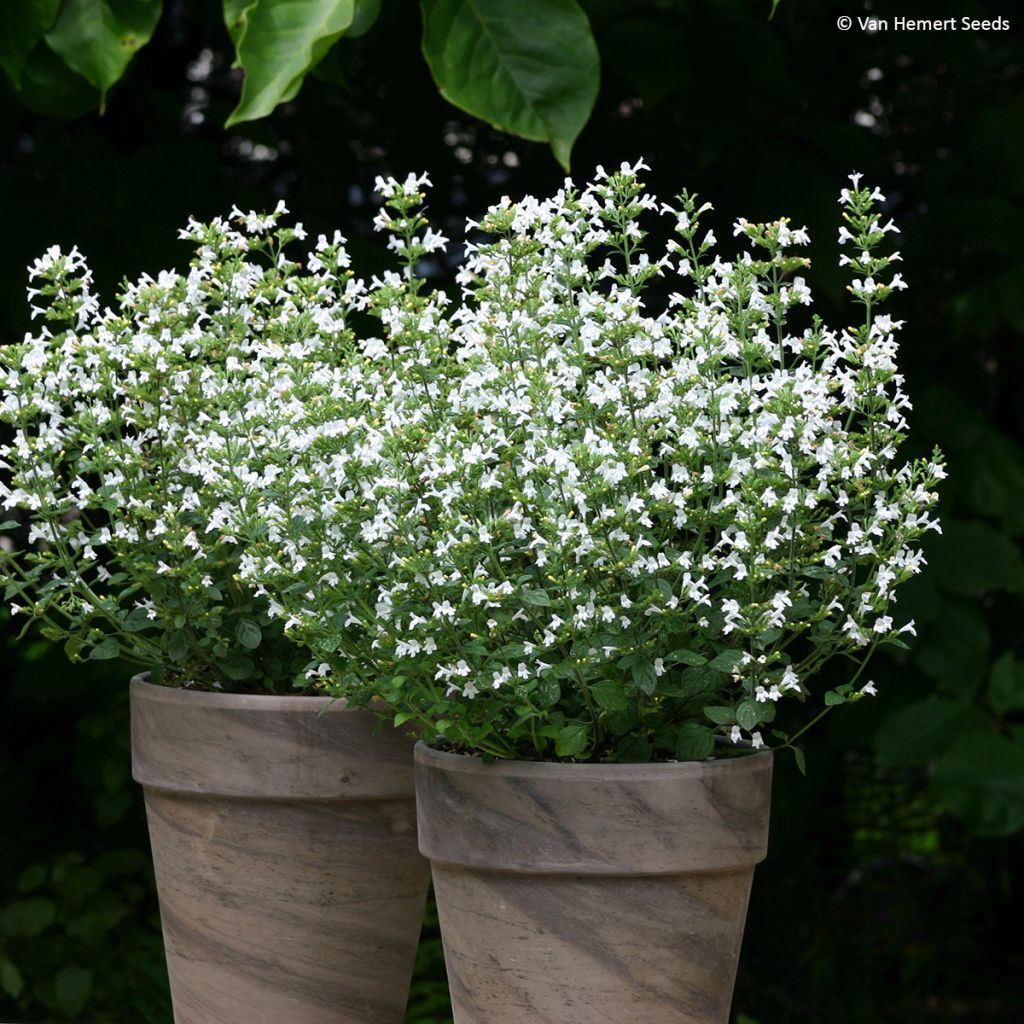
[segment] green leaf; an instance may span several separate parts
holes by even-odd
[[[569,758],[578,757],[587,749],[589,740],[587,726],[581,723],[575,723],[564,727],[559,731],[556,739],[555,752],[558,757]]]
[[[1019,547],[1013,540],[987,524],[977,521],[944,520],[942,541],[936,543],[934,551],[930,555],[931,571],[940,585],[951,592],[972,597],[979,597],[990,591],[1004,591],[1017,594],[1024,590],[1024,560]]]
[[[220,666],[225,675],[234,680],[240,681],[250,678],[253,674],[255,666],[253,661],[249,658],[241,655],[235,655],[224,660]]]
[[[681,663],[693,667],[699,667],[707,664],[707,658],[695,652],[683,649],[677,649],[669,653],[664,659],[666,663]]]
[[[355,11],[355,0],[259,0],[251,5],[229,0],[224,7],[225,19],[236,45],[236,65],[246,71],[239,103],[226,122],[226,127],[267,116],[281,103],[294,98],[308,72],[324,58],[330,48],[352,24]]]
[[[57,915],[55,904],[50,900],[39,896],[29,899],[10,902],[0,913],[0,933],[10,936],[30,938],[37,937],[47,930],[56,920]]]
[[[708,719],[718,725],[732,725],[735,721],[735,712],[733,708],[722,706],[710,706],[703,708],[703,712]]]
[[[0,990],[2,990],[13,999],[17,999],[24,990],[24,980],[22,974],[13,963],[5,958],[0,958]]]
[[[119,642],[116,637],[107,637],[91,648],[88,658],[91,660],[110,660],[118,657],[120,650]]]
[[[568,171],[572,146],[589,117],[599,89],[600,61],[588,19],[575,0],[423,0],[423,52],[442,95],[454,105],[500,129],[534,141],[550,142],[556,159]]]
[[[790,747],[793,751],[796,764],[802,776],[806,776],[807,773],[805,757],[803,750],[797,747]]]
[[[761,719],[761,709],[756,701],[750,700],[745,700],[739,704],[736,710],[736,721],[743,729],[749,732],[753,730]]]
[[[6,0],[4,7],[4,18],[3,29],[0,33],[0,64],[16,89],[20,88],[24,70],[30,54],[46,32],[50,29],[56,17],[61,0]],[[0,529],[9,528],[9,524],[3,524]]]
[[[925,674],[938,681],[941,688],[960,697],[970,696],[983,680],[988,661],[991,640],[985,616],[977,603],[948,599],[943,601],[934,621],[922,631],[913,649],[912,660]]]
[[[938,761],[933,779],[934,790],[939,801],[974,833],[984,836],[1001,836],[1008,835],[1024,827],[1024,745],[985,729],[975,729],[961,736]]]
[[[846,703],[846,698],[842,695],[833,690],[828,690],[824,696],[824,703],[826,707],[831,707],[840,705]]]
[[[54,991],[59,1007],[69,1017],[77,1017],[86,1006],[92,991],[92,973],[81,967],[70,965],[60,969],[54,977]]]
[[[743,662],[745,657],[744,652],[733,650],[729,650],[719,654],[709,662],[708,667],[714,670],[726,673],[731,673],[734,669],[739,667]]]
[[[521,590],[520,597],[524,603],[537,606],[551,606],[551,601],[550,597],[546,591],[542,589]]]
[[[933,698],[908,705],[885,718],[875,736],[875,747],[880,760],[885,766],[898,767],[927,763],[942,754],[962,732],[984,725],[984,716],[976,707],[966,701]]]
[[[714,731],[707,727],[696,723],[691,722],[683,724],[678,733],[675,748],[675,757],[680,761],[704,760],[712,755],[714,750]]]
[[[23,72],[18,97],[30,110],[48,117],[67,119],[76,117],[96,109],[99,104],[99,94],[85,78],[71,70],[66,63],[42,41],[30,54]]]
[[[45,37],[50,48],[62,58],[67,65],[99,90],[101,113],[104,108],[107,92],[121,77],[135,53],[149,41],[162,14],[162,0],[64,0],[57,19]]]
[[[549,707],[557,703],[561,697],[561,685],[558,679],[550,675],[546,675],[540,679],[537,689],[537,701],[541,707]]]
[[[653,748],[651,743],[645,737],[634,734],[623,737],[616,745],[616,760],[620,763],[648,763],[651,759]]]
[[[640,661],[633,664],[630,669],[633,681],[639,690],[643,693],[649,695],[653,693],[657,684],[657,676],[653,663],[646,661]]]
[[[262,632],[258,624],[250,620],[241,620],[236,629],[236,637],[239,643],[245,648],[249,650],[257,649],[262,641]]]
[[[589,692],[600,708],[609,711],[621,711],[626,709],[628,702],[625,692],[620,684],[613,681],[604,681],[590,685]]]
[[[1001,716],[1011,712],[1024,710],[1024,665],[1016,660],[1011,652],[1007,652],[995,662],[990,673],[988,685],[988,697],[993,710]]]
[[[126,632],[140,632],[152,626],[153,622],[147,609],[142,607],[136,607],[131,610],[125,618],[122,625]]]

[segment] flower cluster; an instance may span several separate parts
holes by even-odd
[[[355,339],[348,318],[367,303],[366,285],[353,277],[342,237],[319,238],[303,269],[285,257],[284,247],[305,237],[302,227],[279,227],[283,206],[266,216],[234,210],[229,218],[191,224],[180,234],[196,248],[187,273],[166,272],[125,285],[115,310],[103,310],[93,293],[91,275],[79,251],[50,250],[31,268],[33,315],[46,321],[42,331],[0,351],[1,418],[8,441],[0,449],[0,503],[23,514],[3,525],[11,532],[0,555],[8,601],[77,659],[124,657],[152,670],[157,679],[239,691],[309,686],[303,671],[311,655],[286,638],[267,601],[242,582],[239,572],[241,549],[224,513],[224,482],[196,463],[190,439],[205,433],[222,440],[250,377],[264,388],[281,373],[291,381],[347,357]],[[274,411],[287,416],[286,403]]]
[[[814,699],[816,714],[874,691],[860,674],[877,647],[902,641],[893,617],[894,589],[921,569],[920,537],[931,528],[942,458],[899,462],[909,405],[895,360],[900,324],[878,308],[903,282],[882,244],[895,227],[876,212],[881,195],[854,182],[842,194],[844,256],[861,325],[836,331],[808,312],[806,233],[785,221],[735,224],[741,252],[725,259],[700,221],[709,208],[685,192],[671,208],[644,191],[638,164],[543,199],[502,200],[476,225],[459,278],[461,301],[451,308],[442,292],[423,295],[415,261],[445,244],[419,213],[421,180],[387,184],[379,226],[391,232],[406,271],[374,282],[366,307],[382,328],[330,364],[294,361],[238,379],[238,400],[219,445],[202,428],[182,436],[198,474],[231,481],[218,516],[247,545],[239,566],[294,637],[313,650],[316,673],[340,694],[385,697],[402,721],[416,719],[429,740],[502,757],[634,760],[709,757],[717,744],[793,744],[773,722],[783,701]],[[669,244],[647,251],[648,223],[661,212],[675,223]],[[816,685],[818,673],[838,655],[856,666]]]

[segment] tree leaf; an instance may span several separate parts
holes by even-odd
[[[600,59],[587,16],[575,0],[422,0],[423,23],[423,52],[442,95],[454,105],[506,131],[534,141],[550,142],[556,159],[568,171],[572,146],[589,117],[599,89]]]
[[[1024,588],[1024,558],[1018,545],[1004,534],[984,523],[977,521],[957,521],[948,519],[943,521],[943,537],[929,557],[931,569],[940,585],[951,592],[973,597],[981,596],[990,591],[1004,591],[1019,594]]]
[[[1001,716],[1010,712],[1024,710],[1024,664],[1016,660],[1011,652],[1006,652],[994,664],[990,673],[988,687],[989,702],[996,713]]]
[[[976,729],[962,735],[938,761],[933,779],[934,790],[940,802],[978,835],[987,836],[1009,835],[1024,826],[1024,746],[987,729]]]
[[[982,681],[988,662],[991,639],[985,616],[978,603],[946,598],[934,621],[922,631],[913,648],[912,661],[926,674],[935,679],[943,689],[960,697],[970,696]]]
[[[0,35],[0,64],[16,89],[20,88],[23,74],[29,55],[53,24],[60,6],[60,0],[6,0],[4,7],[4,25]]]
[[[707,718],[716,724],[721,725],[732,725],[735,721],[735,712],[733,708],[724,706],[709,706],[702,709]]]
[[[352,24],[355,11],[355,0],[260,0],[249,5],[235,0],[226,0],[224,7],[226,21],[236,45],[236,65],[246,71],[239,103],[226,122],[226,127],[267,116],[276,106],[293,98],[297,93],[307,73],[322,60],[330,48]]]
[[[55,53],[44,42],[40,42],[30,54],[23,70],[18,97],[30,110],[48,117],[67,119],[77,117],[96,109],[99,103],[99,94],[85,78],[75,72]]]
[[[253,661],[249,658],[241,655],[236,655],[223,660],[220,665],[221,670],[231,679],[239,681],[247,679],[251,677],[254,671],[255,666]]]
[[[149,41],[162,13],[162,0],[64,0],[59,15],[45,38],[51,49],[60,56],[71,69],[78,73],[99,90],[101,113],[104,108],[107,92],[121,77],[135,53]]]
[[[653,693],[657,685],[657,675],[652,662],[644,660],[633,663],[630,669],[633,681],[643,694],[649,695]]]
[[[14,963],[5,958],[0,958],[0,989],[13,999],[17,999],[24,989],[24,978]]]
[[[134,607],[127,615],[123,621],[122,625],[126,632],[140,632],[152,626],[153,622],[147,609],[142,607]]]
[[[915,702],[891,714],[883,720],[875,736],[875,747],[880,760],[885,766],[898,767],[927,763],[942,754],[958,736],[967,730],[984,725],[984,716],[976,707],[964,701],[939,698]]]
[[[696,723],[689,722],[684,724],[678,732],[675,748],[675,755],[677,760],[684,761],[703,760],[712,755],[714,748],[714,731],[707,727]]]
[[[84,968],[78,966],[70,965],[60,969],[54,977],[54,991],[59,1007],[69,1017],[77,1017],[86,1006],[92,991],[92,973]]]
[[[739,667],[744,660],[744,652],[733,650],[729,650],[720,653],[708,663],[708,667],[714,670],[727,673],[731,673],[734,669]]]
[[[521,590],[520,597],[524,603],[537,606],[551,606],[551,601],[550,597],[546,591],[542,589]]]

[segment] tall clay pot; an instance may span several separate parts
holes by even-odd
[[[136,676],[131,685],[133,775],[144,787],[176,1024],[399,1024],[403,1019],[428,882],[428,865],[416,852],[411,742],[393,730],[377,733],[374,715],[325,698],[209,693],[155,686]]]
[[[754,865],[765,857],[773,757],[763,752],[736,759],[644,765],[493,762],[433,750],[420,743],[415,750],[420,849],[431,862],[456,1024],[727,1024]]]

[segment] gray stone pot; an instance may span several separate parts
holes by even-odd
[[[393,730],[377,734],[375,716],[319,697],[219,694],[155,686],[136,676],[131,685],[133,777],[144,787],[176,1024],[402,1024],[428,884],[428,865],[416,851],[411,741]]]
[[[601,765],[482,761],[473,757],[437,752],[420,743],[416,748],[416,780],[420,850],[431,862],[456,1024],[727,1024],[754,866],[765,857],[773,756],[765,752],[729,760],[641,765]]]

